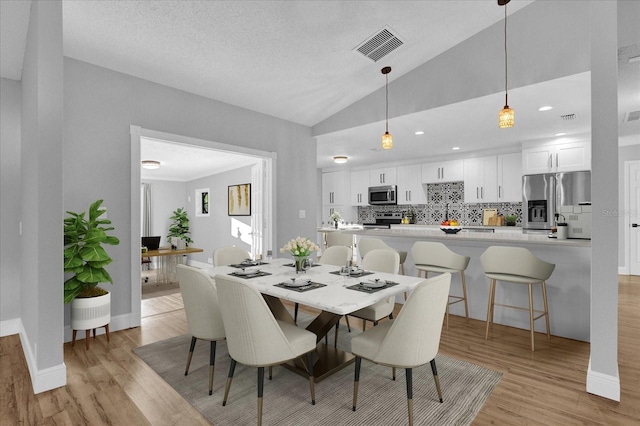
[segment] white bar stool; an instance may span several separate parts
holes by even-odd
[[[446,309],[446,327],[448,330],[449,318],[449,306],[460,302],[464,302],[465,314],[465,319],[469,318],[465,275],[464,273],[470,261],[470,257],[458,254],[452,251],[445,245],[439,242],[432,242],[418,241],[412,246],[411,251],[413,261],[420,277],[423,271],[427,279],[429,272],[440,273],[460,273],[462,285],[462,296],[453,295],[449,295],[448,303]]]
[[[534,332],[534,321],[542,317],[545,317],[547,340],[550,340],[550,331],[546,287],[546,280],[550,277],[556,265],[546,262],[538,258],[527,249],[522,247],[490,246],[480,257],[482,266],[486,276],[490,279],[490,289],[488,305],[486,331],[485,339],[488,339],[489,329],[490,324],[493,324],[494,306],[500,306],[529,311],[530,332],[531,340],[531,350],[534,351],[535,345]],[[496,281],[502,281],[528,285],[529,301],[529,308],[495,303],[495,295]],[[532,285],[541,283],[544,311],[534,310],[533,299]],[[540,314],[534,318],[534,313]]]

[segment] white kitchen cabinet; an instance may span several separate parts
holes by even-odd
[[[427,204],[427,196],[422,184],[421,174],[422,170],[422,166],[419,164],[414,165],[404,166],[397,168],[397,198],[398,204],[406,205],[409,204]]]
[[[368,189],[370,181],[370,170],[363,170],[361,171],[352,171],[350,177],[351,188],[350,201],[350,205],[355,206],[368,206]]]
[[[464,201],[467,203],[492,202],[496,202],[498,197],[497,170],[497,156],[487,156],[481,157],[465,159],[463,168],[464,172]]]
[[[513,153],[511,154],[503,154],[497,156],[497,200],[500,202],[522,202],[522,153]]]
[[[557,172],[582,171],[591,169],[591,143],[588,141],[578,141],[523,149],[522,154],[522,174],[535,174]]]
[[[331,172],[323,173],[322,178],[322,202],[323,206],[348,205],[349,203],[350,187],[350,173],[347,171],[341,171],[339,172]]]
[[[371,186],[397,185],[396,168],[394,167],[389,167],[387,168],[382,168],[374,169],[370,170],[369,179],[370,186]]]
[[[453,160],[449,161],[422,164],[422,183],[438,183],[460,181],[464,180],[463,169],[463,160]]]

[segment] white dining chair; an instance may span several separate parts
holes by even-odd
[[[407,256],[407,252],[398,250],[390,246],[380,239],[374,238],[361,238],[358,243],[358,250],[362,259],[364,259],[366,254],[370,251],[376,249],[384,249],[395,250],[399,255],[399,261],[401,273],[405,275],[404,264]]]
[[[399,254],[394,249],[375,249],[367,253],[362,262],[362,268],[366,271],[382,272],[392,274],[397,274],[399,263]],[[377,326],[378,321],[386,317],[392,318],[393,310],[395,306],[395,295],[367,307],[363,308],[349,314],[348,315],[362,319],[363,331],[366,329],[366,320],[371,321]]]
[[[341,246],[337,245],[326,248],[323,252],[318,262],[319,264],[332,265],[342,267],[352,260],[352,250],[345,246]],[[339,325],[339,321],[335,328],[334,347],[337,347]],[[344,316],[347,324],[348,331],[351,332],[348,316]],[[298,303],[295,303],[295,319],[297,319]],[[325,343],[327,343],[327,337],[325,334]]]
[[[443,401],[435,360],[439,346],[444,314],[447,304],[451,275],[445,273],[421,282],[411,293],[395,320],[385,322],[353,338],[351,344],[353,353],[356,357],[352,409],[356,412],[361,365],[363,358],[378,364],[395,368],[405,368],[407,398],[408,418],[409,425],[413,425],[413,396],[412,373],[414,368],[430,363],[440,403]]]
[[[189,369],[197,339],[210,341],[209,389],[209,395],[212,395],[216,346],[216,342],[222,340],[226,337],[215,284],[203,270],[184,265],[177,264],[177,274],[189,331],[192,337],[184,375],[188,375]]]
[[[480,258],[485,275],[490,279],[490,285],[485,338],[488,339],[490,325],[493,325],[494,306],[499,306],[527,311],[527,308],[504,304],[495,303],[496,281],[528,285],[529,303],[528,307],[530,328],[531,351],[535,351],[535,337],[534,322],[538,319],[545,317],[547,340],[550,340],[550,330],[546,286],[546,281],[551,275],[556,265],[545,261],[538,258],[526,248],[520,247],[498,246],[489,246]],[[542,311],[534,309],[532,284],[541,284],[543,307]],[[535,312],[540,315],[534,317]]]
[[[457,303],[464,302],[465,317],[468,321],[469,314],[468,307],[465,271],[468,266],[470,260],[470,256],[465,256],[454,252],[441,242],[421,241],[416,241],[411,248],[411,255],[419,277],[424,271],[424,277],[428,278],[430,272],[437,273],[460,273],[462,286],[462,296],[450,294],[446,312],[446,327],[448,330],[449,322],[449,306]]]
[[[306,354],[306,359],[301,360],[307,367],[312,405],[315,405],[315,389],[313,373],[313,355],[316,348],[316,334],[294,325],[275,319],[266,302],[258,290],[247,280],[234,278],[227,275],[216,275],[215,280],[218,290],[222,315],[227,337],[227,344],[231,361],[223,402],[223,407],[227,401],[236,363],[258,368],[258,406],[257,415],[259,426],[262,422],[264,367],[278,365],[302,356]]]
[[[213,262],[214,266],[224,266],[234,264],[238,264],[246,260],[251,258],[250,253],[244,249],[234,246],[229,246],[216,249],[213,254]]]

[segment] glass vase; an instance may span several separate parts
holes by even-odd
[[[306,271],[308,256],[294,256],[294,260],[295,268],[296,273],[305,273]]]

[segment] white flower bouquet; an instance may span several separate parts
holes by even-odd
[[[309,238],[298,237],[287,242],[280,250],[280,253],[284,253],[288,252],[294,256],[309,256],[313,251],[317,251],[320,249],[318,245],[311,241]]]
[[[333,222],[338,222],[342,221],[342,217],[341,215],[338,211],[334,211],[330,216],[330,220]]]

